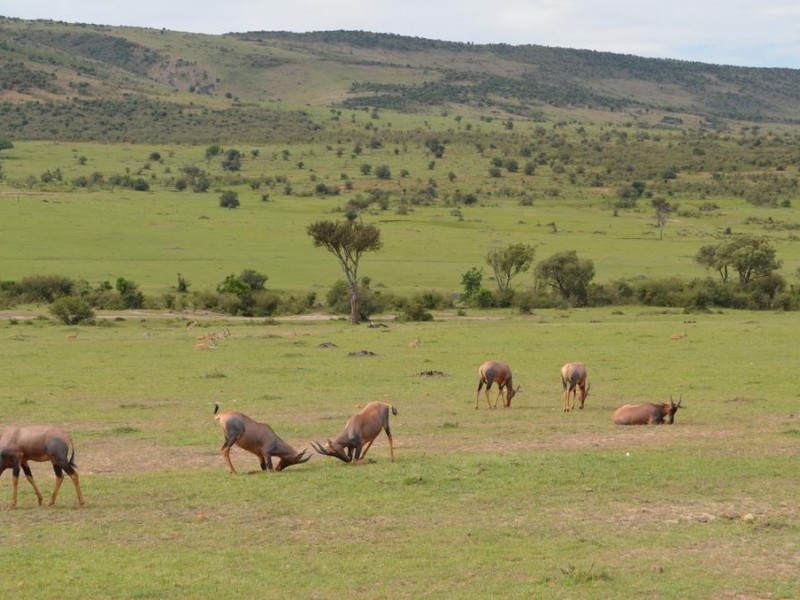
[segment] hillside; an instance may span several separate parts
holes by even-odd
[[[298,34],[282,32],[245,32],[216,36],[149,29],[0,18],[0,130],[15,139],[136,140],[206,141],[212,139],[303,139],[315,135],[322,125],[309,113],[350,108],[517,119],[631,122],[650,127],[701,126],[724,129],[731,121],[797,124],[800,120],[800,70],[733,67],[541,46],[477,45],[354,31],[339,31]]]

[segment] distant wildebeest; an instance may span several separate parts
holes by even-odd
[[[589,394],[589,387],[587,384],[587,373],[584,364],[580,362],[568,362],[561,367],[561,377],[563,392],[564,413],[570,411],[569,402],[569,396],[572,395],[572,403],[571,408],[575,409],[576,396],[579,401],[579,408],[583,410],[585,401]]]
[[[298,452],[274,433],[269,425],[257,422],[238,411],[228,410],[218,413],[219,405],[215,403],[215,419],[219,421],[225,437],[224,442],[220,449],[226,464],[228,472],[232,475],[236,472],[230,459],[230,449],[234,444],[259,457],[261,469],[270,471],[280,471],[292,465],[304,463],[310,459],[311,455],[305,456],[306,450]],[[277,466],[273,466],[272,457],[278,458]]]
[[[41,506],[43,498],[33,478],[28,462],[51,462],[56,476],[56,481],[49,504],[51,507],[55,502],[64,477],[64,471],[71,478],[77,494],[78,504],[83,507],[84,501],[74,460],[74,446],[70,435],[59,427],[43,425],[33,425],[22,427],[9,427],[0,434],[0,473],[11,467],[13,491],[12,500],[9,508],[14,508],[17,503],[19,473],[21,468],[34,491]]]
[[[312,442],[312,445],[317,452],[323,455],[336,457],[345,462],[349,463],[363,460],[376,437],[384,430],[389,441],[391,460],[395,460],[392,436],[389,423],[389,414],[397,415],[397,410],[390,404],[378,401],[374,401],[369,403],[358,413],[350,417],[342,433],[333,440],[328,439],[326,446]]]
[[[627,404],[620,407],[613,413],[612,418],[613,424],[621,425],[673,424],[675,414],[680,407],[682,398],[675,404],[671,397],[669,402],[660,404],[655,403]]]
[[[510,407],[512,399],[521,387],[514,388],[513,386],[511,369],[507,363],[495,361],[487,361],[480,365],[479,370],[479,382],[476,394],[476,400],[475,409],[478,409],[480,391],[485,384],[485,395],[489,408],[496,408],[498,401],[505,391],[505,396],[503,399],[503,407]],[[494,405],[490,404],[489,391],[493,383],[497,383],[498,387],[498,393]]]

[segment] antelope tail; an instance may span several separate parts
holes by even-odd
[[[396,409],[392,404],[391,409],[393,415],[397,415],[398,413],[397,409]]]
[[[214,413],[215,415],[218,413],[219,409],[219,404],[216,402],[214,402]]]

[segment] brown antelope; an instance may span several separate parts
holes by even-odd
[[[423,342],[418,338],[414,340],[410,342],[409,341],[408,347],[411,348],[416,348]]]
[[[512,399],[519,390],[521,386],[513,387],[511,369],[507,363],[492,361],[488,361],[480,365],[479,370],[479,382],[476,394],[476,400],[475,409],[478,409],[480,391],[485,384],[485,395],[489,408],[496,408],[499,399],[505,390],[505,396],[503,399],[503,407],[510,407]],[[495,381],[498,386],[498,393],[493,407],[490,401],[489,390]]]
[[[612,423],[619,425],[637,425],[660,424],[673,424],[674,420],[674,416],[681,404],[681,398],[676,405],[670,397],[669,403],[658,404],[654,403],[632,404],[627,404],[620,407],[612,414]]]
[[[292,447],[277,436],[269,425],[255,421],[238,411],[228,410],[218,413],[219,405],[215,403],[214,415],[221,427],[225,437],[223,444],[220,448],[229,474],[236,474],[235,470],[230,459],[230,449],[234,444],[245,450],[254,454],[259,457],[262,471],[280,471],[292,465],[304,463],[310,459],[311,455],[305,456],[306,448],[299,453]],[[272,457],[278,458],[277,465],[273,466]]]
[[[378,401],[374,401],[369,403],[358,413],[350,417],[343,432],[333,440],[328,439],[327,443],[324,447],[312,441],[313,448],[322,455],[335,457],[347,463],[355,463],[363,460],[376,437],[384,430],[389,440],[391,459],[394,463],[395,458],[392,436],[389,423],[389,414],[397,415],[397,410],[390,404]]]
[[[84,502],[74,461],[74,448],[72,440],[68,433],[54,426],[33,425],[24,427],[9,427],[0,434],[0,475],[6,468],[11,468],[13,490],[12,501],[9,508],[14,508],[17,503],[19,473],[21,468],[34,490],[40,506],[43,500],[42,495],[34,481],[28,462],[31,461],[38,462],[51,461],[57,479],[48,505],[52,506],[55,502],[64,477],[64,471],[71,478],[77,494],[78,505],[83,506]]]
[[[585,401],[589,394],[589,386],[586,381],[587,375],[584,364],[579,362],[567,362],[561,369],[561,377],[563,392],[564,412],[570,411],[569,400],[570,393],[572,396],[572,402],[571,409],[575,409],[576,397],[578,400],[580,409],[583,410]]]
[[[218,346],[214,338],[210,338],[208,341],[211,343],[199,343],[194,346],[194,350],[217,350]]]

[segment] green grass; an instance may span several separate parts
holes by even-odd
[[[495,313],[496,320],[451,319],[373,329],[337,322],[213,323],[232,330],[216,352],[193,351],[197,330],[185,332],[185,321],[171,317],[118,321],[113,327],[81,327],[78,340],[64,340],[67,328],[45,320],[0,323],[0,356],[6,368],[0,403],[0,423],[61,422],[73,432],[87,507],[76,510],[71,483],[65,482],[55,508],[38,508],[27,482],[21,482],[19,507],[4,518],[4,541],[0,554],[9,573],[25,571],[25,577],[2,579],[0,594],[52,598],[208,597],[215,595],[330,598],[353,594],[386,597],[713,598],[740,596],[791,598],[800,593],[796,577],[798,542],[797,391],[790,377],[775,377],[774,365],[782,364],[798,333],[792,314],[734,312],[693,317],[690,324],[680,312],[627,310],[544,311],[528,318]],[[391,464],[385,438],[379,438],[370,452],[375,464],[354,467],[320,457],[276,475],[250,474],[258,459],[235,449],[232,460],[241,474],[230,478],[217,451],[222,436],[212,418],[214,400],[268,422],[285,440],[299,448],[337,434],[356,407],[376,398],[394,403],[400,413],[391,419],[398,460]],[[520,390],[510,410],[474,410],[478,363],[490,356],[510,360]],[[612,409],[625,402],[684,397],[673,427],[619,428],[610,423]],[[558,372],[562,362],[578,358],[587,362],[592,389],[584,412],[562,413]],[[34,474],[47,495],[53,481],[44,465],[35,464]],[[671,341],[670,334],[686,330],[688,338]],[[376,356],[348,357],[365,348]],[[444,377],[419,376],[435,369]],[[0,489],[10,495],[8,475]]]

